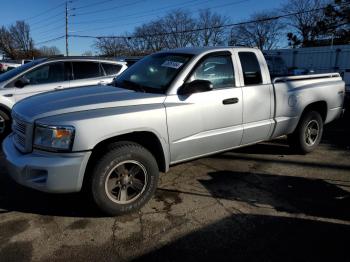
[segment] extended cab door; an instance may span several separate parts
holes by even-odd
[[[69,87],[70,69],[69,64],[60,61],[56,62],[47,63],[35,68],[32,70],[19,77],[24,77],[29,80],[29,84],[21,88],[15,88],[15,101],[17,102],[27,97],[37,94],[45,92],[57,90]],[[16,82],[18,78],[11,82],[11,86]]]
[[[242,89],[236,85],[236,79],[231,52],[216,52],[203,57],[195,66],[191,73],[186,78],[186,84],[195,80],[208,80],[212,82],[214,89],[210,91],[193,93],[184,95],[171,95],[166,98],[165,104],[166,108],[171,157],[171,162],[173,163],[239,146],[241,142],[243,132],[242,123]]]
[[[269,75],[265,73],[267,69],[266,62],[259,51],[243,51],[237,51],[240,68],[242,79],[241,78],[244,105],[243,103],[243,126],[244,130],[243,134],[242,145],[253,143],[266,140],[269,138],[273,124],[273,113],[271,108],[273,96],[273,87],[270,82]]]

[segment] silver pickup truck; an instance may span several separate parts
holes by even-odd
[[[327,74],[277,78],[272,81],[263,55],[258,49],[244,48],[186,48],[159,52],[144,58],[121,74],[111,86],[100,86],[68,89],[30,97],[16,104],[13,109],[13,132],[3,143],[3,150],[7,160],[10,175],[20,184],[42,191],[63,193],[80,191],[84,187],[91,193],[96,204],[105,212],[114,215],[135,211],[145,204],[156,190],[159,172],[167,172],[170,165],[287,135],[292,147],[302,153],[311,152],[320,142],[324,125],[339,117],[342,112],[345,85],[339,74]]]

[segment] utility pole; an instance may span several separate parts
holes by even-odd
[[[66,1],[65,8],[65,32],[66,48],[66,56],[70,55],[69,54],[68,39],[68,1]]]

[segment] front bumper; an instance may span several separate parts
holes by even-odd
[[[3,141],[2,147],[6,160],[8,174],[18,183],[24,186],[36,189],[36,190],[53,193],[64,193],[77,192],[81,190],[84,174],[91,152],[71,153],[61,154],[38,151],[34,151],[29,154],[23,154],[14,146],[12,134]]]

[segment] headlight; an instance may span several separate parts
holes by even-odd
[[[74,137],[75,129],[71,126],[52,126],[36,125],[34,135],[34,148],[36,148],[51,151],[70,151],[72,148]]]

